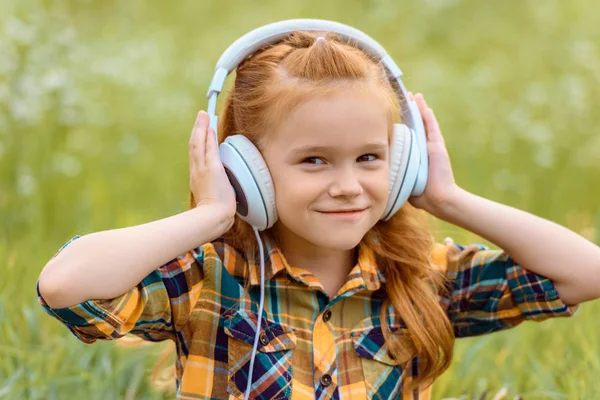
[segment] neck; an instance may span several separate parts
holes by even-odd
[[[280,224],[276,224],[273,232],[279,247],[284,255],[286,260],[290,266],[304,269],[310,272],[319,279],[331,297],[344,283],[348,274],[356,263],[356,249],[344,250],[328,248],[319,246],[304,239],[292,232]]]

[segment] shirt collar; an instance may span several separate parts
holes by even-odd
[[[342,287],[341,292],[345,292],[352,289],[363,286],[370,291],[377,291],[386,280],[384,274],[377,265],[375,254],[373,250],[360,242],[358,249],[358,259],[357,263],[351,270],[347,277],[346,281]],[[287,273],[291,278],[304,283],[311,288],[321,288],[322,286],[315,276],[305,269],[290,266],[282,252],[270,234],[261,233],[265,255],[265,280],[266,282],[280,273]],[[255,260],[247,258],[250,285],[260,285],[260,260],[258,254]]]

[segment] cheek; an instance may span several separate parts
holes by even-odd
[[[274,174],[272,174],[273,182],[275,188],[277,208],[283,212],[287,210],[294,210],[299,211],[298,207],[306,208],[307,205],[311,203],[318,194],[318,183],[312,177],[291,168],[282,168]]]
[[[387,168],[385,170],[379,171],[371,176],[366,181],[365,187],[375,201],[384,203],[387,202],[389,191],[389,172]]]

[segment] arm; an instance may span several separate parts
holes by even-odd
[[[523,267],[529,270],[552,280],[563,301],[567,304],[577,304],[600,297],[600,247],[562,226],[526,212],[494,202],[457,188],[440,209],[435,212],[437,217],[468,230],[488,240],[504,250]]]
[[[90,299],[110,299],[120,296],[142,281],[149,274],[165,263],[190,250],[215,239],[228,229],[233,219],[230,213],[224,212],[215,206],[201,205],[196,208],[164,219],[137,226],[94,233],[77,239],[64,248],[45,266],[40,275],[39,282],[40,294],[51,308],[61,308],[71,306]]]
[[[440,292],[440,302],[452,325],[457,338],[481,335],[515,327],[525,321],[543,321],[549,318],[570,317],[576,312],[578,306],[567,306],[557,292],[553,282],[549,279],[524,268],[501,250],[491,250],[483,244],[473,244],[466,246],[455,244],[450,238],[446,238],[443,245],[436,243],[432,252],[432,266],[445,273],[448,279],[446,289]]]
[[[426,189],[422,196],[411,198],[412,205],[425,210],[439,218],[475,233],[488,240],[501,248],[523,267],[530,271],[548,278],[553,282],[562,299],[566,304],[573,305],[600,297],[600,248],[577,234],[561,226],[530,214],[471,194],[456,185],[444,140],[432,109],[428,107],[422,95],[411,96],[419,107],[425,125],[429,158],[429,177]]]
[[[61,250],[45,267],[41,273],[39,281],[40,294],[52,308],[61,308],[91,299],[111,299],[123,294],[138,284],[149,274],[168,261],[190,250],[219,237],[233,225],[236,208],[235,196],[219,158],[215,132],[210,128],[208,115],[202,111],[198,113],[189,142],[190,176],[190,187],[197,206],[193,209],[174,216],[138,226],[95,233],[82,237]]]

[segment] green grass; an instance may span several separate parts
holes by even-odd
[[[48,259],[70,236],[146,222],[184,211],[188,199],[187,142],[196,111],[206,106],[205,95],[215,60],[230,42],[256,26],[281,19],[307,17],[338,20],[365,30],[385,46],[404,71],[407,88],[424,93],[440,119],[459,185],[475,193],[556,221],[598,242],[600,229],[600,138],[597,131],[600,115],[594,110],[600,96],[600,30],[596,29],[600,6],[596,0],[546,1],[507,0],[486,2],[449,0],[239,1],[120,2],[82,1],[0,0],[0,191],[0,399],[129,398],[162,398],[150,390],[146,376],[162,345],[131,349],[118,348],[112,343],[83,344],[41,310],[35,295],[35,281]],[[525,324],[513,330],[479,338],[459,340],[452,368],[435,383],[434,398],[458,397],[473,398],[507,387],[511,398],[519,394],[526,399],[600,399],[600,329],[596,321],[600,305],[592,302],[571,319]],[[439,240],[452,235],[458,243],[481,239],[441,222],[436,232]]]

